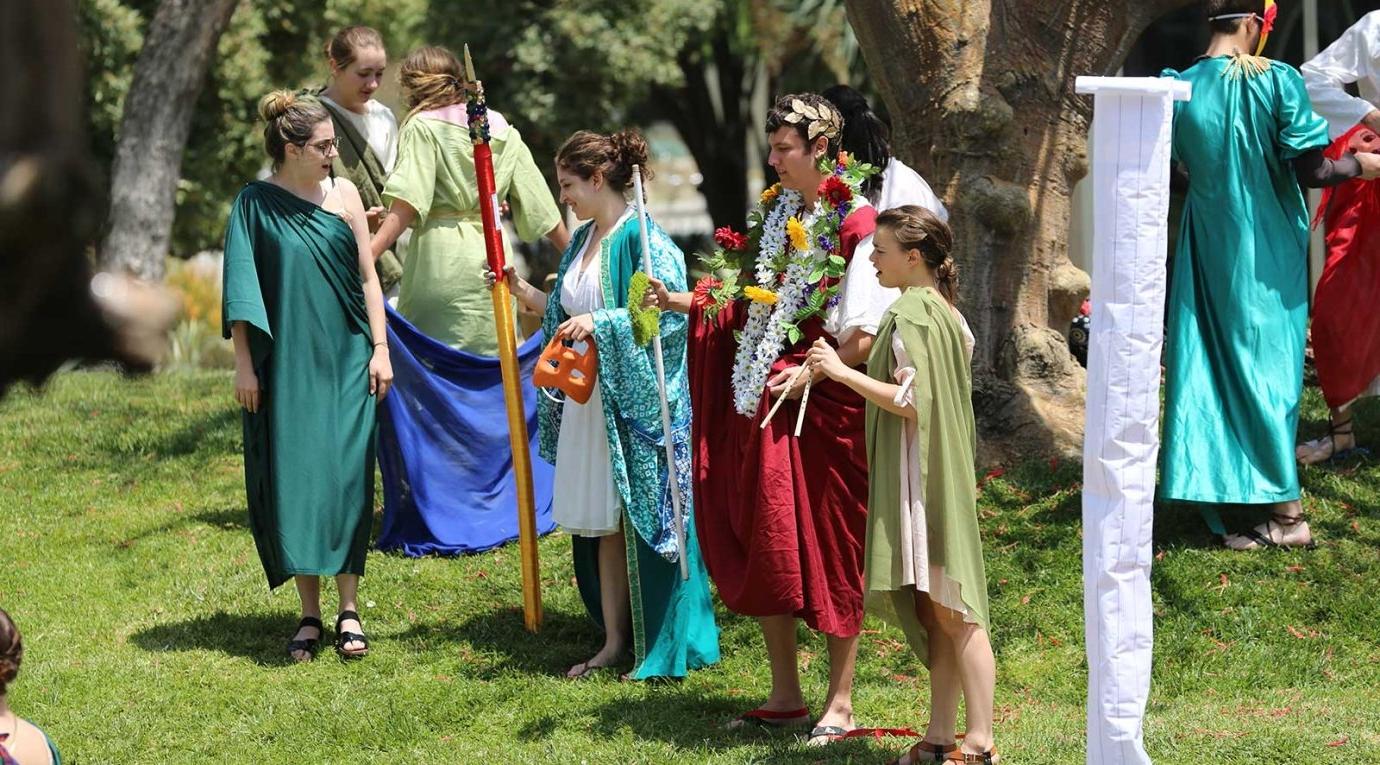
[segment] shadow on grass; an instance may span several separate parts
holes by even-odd
[[[116,437],[98,437],[89,445],[110,456],[128,458],[133,455],[146,455],[155,459],[175,458],[207,451],[219,454],[224,441],[234,441],[238,446],[241,418],[240,410],[233,408],[223,408],[212,412],[196,415],[186,419],[173,428],[145,427],[123,432]]]
[[[141,630],[132,635],[131,642],[143,650],[152,652],[215,651],[231,656],[247,658],[262,666],[283,666],[292,663],[284,648],[297,627],[297,618],[285,612],[281,615],[249,614],[230,614],[222,611],[177,623],[163,624]]]
[[[602,631],[584,612],[570,613],[549,608],[544,609],[540,634],[533,634],[525,630],[522,609],[506,608],[473,616],[458,625],[444,621],[415,624],[396,638],[414,652],[425,653],[435,650],[438,644],[453,642],[466,643],[476,651],[500,658],[483,666],[479,675],[483,679],[510,672],[547,676],[561,676],[572,665],[584,660],[597,651],[602,642]]]
[[[116,546],[121,549],[127,549],[145,540],[178,531],[192,525],[201,524],[224,530],[233,530],[248,529],[248,511],[242,507],[231,507],[218,509],[206,509],[188,514],[176,514],[172,519],[146,529],[116,542]]]
[[[595,706],[591,711],[594,720],[590,731],[597,737],[613,738],[626,729],[640,740],[658,741],[690,753],[704,750],[727,751],[750,745],[769,745],[772,751],[757,761],[780,763],[878,762],[886,759],[874,744],[862,739],[837,742],[822,749],[807,747],[804,740],[807,729],[769,730],[753,728],[726,731],[725,724],[750,706],[753,702],[719,693],[706,693],[703,688],[685,689],[673,684],[650,684],[635,692],[635,697],[611,700]],[[880,746],[885,750],[895,749],[898,753],[914,740],[901,738],[885,738]],[[546,727],[539,721],[530,727],[539,732]],[[518,734],[526,736],[525,729]]]
[[[193,522],[215,527],[224,530],[248,529],[248,511],[244,506],[218,509],[208,509],[200,511],[192,515],[189,520]]]

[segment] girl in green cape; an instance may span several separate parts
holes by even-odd
[[[902,289],[902,295],[888,310],[869,357],[866,373],[845,366],[828,343],[817,340],[807,360],[824,374],[847,385],[867,400],[866,429],[870,481],[865,560],[865,599],[868,610],[904,630],[911,646],[931,672],[931,717],[924,739],[895,761],[904,765],[926,762],[996,763],[998,758],[993,747],[994,660],[988,636],[989,609],[976,510],[975,437],[970,370],[973,336],[955,305],[957,269],[951,257],[952,235],[947,225],[926,209],[908,204],[878,215],[871,259],[882,286]],[[966,699],[967,733],[961,748],[955,742],[959,696]]]

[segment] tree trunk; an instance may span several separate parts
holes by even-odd
[[[717,33],[708,50],[690,49],[679,53],[679,61],[685,76],[685,86],[675,89],[661,89],[652,98],[659,101],[696,161],[703,179],[699,188],[706,200],[709,215],[715,226],[733,226],[740,229],[750,201],[747,188],[749,130],[756,126],[752,122],[752,100],[757,73],[755,60],[732,53],[726,33]]]
[[[1073,93],[1075,76],[1113,74],[1146,25],[1189,0],[847,0],[849,16],[870,72],[894,119],[896,154],[928,179],[950,208],[960,274],[961,306],[978,340],[974,361],[974,401],[985,464],[1038,455],[1078,454],[1081,445],[1085,375],[1067,349],[1066,332],[1090,285],[1088,276],[1069,262],[1067,247],[1073,185],[1088,173],[1086,142],[1092,102]]]
[[[113,163],[111,187],[110,228],[101,247],[101,261],[108,270],[127,272],[145,280],[162,280],[175,208],[175,193],[195,105],[217,45],[237,4],[237,0],[161,0],[147,31],[130,86]]]

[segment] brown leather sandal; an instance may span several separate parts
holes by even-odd
[[[983,753],[973,753],[965,752],[960,749],[950,752],[944,762],[963,763],[967,765],[998,765],[1001,761],[995,747]]]
[[[925,741],[921,741],[908,749],[902,757],[888,761],[887,765],[900,765],[901,759],[907,759],[910,765],[920,765],[924,763],[944,763],[949,755],[959,750],[957,743],[946,745],[933,743]]]

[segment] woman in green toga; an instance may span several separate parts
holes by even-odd
[[[358,190],[348,180],[328,178],[337,141],[329,115],[317,99],[280,91],[265,96],[258,109],[265,122],[265,147],[273,162],[273,175],[245,187],[234,203],[227,230],[224,258],[223,333],[233,339],[236,359],[235,394],[243,409],[245,475],[251,528],[271,589],[294,578],[301,602],[302,620],[287,649],[294,660],[310,661],[321,638],[319,576],[335,576],[340,598],[335,646],[346,659],[364,656],[368,648],[355,606],[358,578],[363,574],[373,508],[375,406],[392,382],[382,298],[369,250],[365,214]]]

